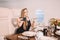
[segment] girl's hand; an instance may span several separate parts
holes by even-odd
[[[25,18],[29,21],[30,20],[28,16]]]

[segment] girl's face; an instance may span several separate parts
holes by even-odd
[[[24,10],[24,17],[27,17],[28,15],[28,10]]]

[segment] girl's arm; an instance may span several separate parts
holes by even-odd
[[[17,21],[18,28],[19,26],[20,28],[23,23],[22,18],[18,18]]]

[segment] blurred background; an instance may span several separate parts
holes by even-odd
[[[20,16],[20,12],[22,8],[27,8],[29,12],[29,15],[30,19],[34,18],[36,15],[35,16],[36,10],[43,10],[44,12],[44,20],[43,21],[45,25],[48,25],[48,20],[51,18],[60,18],[60,0],[0,0],[0,35],[4,35],[3,36],[7,34],[11,34],[14,33],[15,27],[12,25],[11,20],[13,18],[18,18]]]

